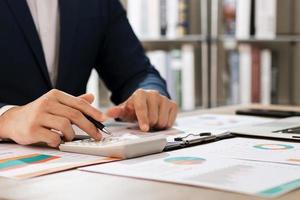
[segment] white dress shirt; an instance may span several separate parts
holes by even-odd
[[[56,81],[58,64],[59,50],[59,39],[60,33],[58,0],[27,0],[27,3],[31,12],[35,25],[41,41],[49,74],[53,85],[55,85]]]
[[[26,0],[29,8],[38,33],[41,41],[48,70],[51,81],[54,86],[56,84],[59,56],[60,31],[60,20],[59,11],[58,0]],[[0,111],[0,116],[9,109],[13,107],[9,105],[1,108]]]

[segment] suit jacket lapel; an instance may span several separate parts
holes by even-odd
[[[50,88],[52,88],[52,86],[47,68],[47,67],[42,46],[32,17],[28,6],[26,0],[6,0],[16,19],[19,25],[25,36],[26,40],[30,47],[41,70],[41,72],[46,80],[47,83]]]
[[[64,75],[68,73],[69,65],[71,58],[72,45],[73,45],[76,28],[78,16],[79,2],[79,0],[61,0],[59,1],[60,9],[60,25],[61,23],[60,29],[61,33],[60,38],[59,69],[58,70],[57,85],[55,85],[59,88],[62,87],[64,80],[62,80],[66,77]]]

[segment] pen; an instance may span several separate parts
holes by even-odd
[[[103,132],[108,135],[112,135],[112,134],[105,126],[105,125],[98,121],[97,121],[91,117],[87,115],[83,115],[91,122],[99,129]]]

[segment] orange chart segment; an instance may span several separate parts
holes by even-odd
[[[288,161],[293,162],[295,162],[300,163],[300,159],[291,158],[289,159],[288,160]]]
[[[0,160],[0,171],[5,171],[9,170],[23,167],[27,165],[40,163],[44,163],[49,161],[52,160],[60,158],[61,157],[56,156],[41,154],[29,154],[23,156]]]

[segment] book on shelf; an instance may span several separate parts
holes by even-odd
[[[269,49],[262,49],[256,46],[246,45],[248,44],[243,44],[239,46],[238,50],[230,50],[227,54],[227,67],[229,75],[228,84],[224,84],[228,87],[228,91],[227,103],[232,104],[241,104],[258,103],[269,104],[278,102],[278,89],[279,85],[278,68],[278,55],[274,52]]]
[[[160,35],[165,36],[166,36],[167,32],[168,25],[167,21],[168,23],[167,16],[167,0],[160,0],[160,14],[159,12],[160,16]]]
[[[257,19],[255,22],[255,34],[256,38],[269,39],[274,39],[276,36],[276,32],[277,28],[276,26],[277,22],[276,18],[277,14],[277,0],[256,0],[255,3],[255,19]]]
[[[240,103],[240,98],[239,93],[240,95],[239,87],[240,89],[239,82],[240,84],[239,75],[239,55],[238,51],[234,50],[230,50],[228,53],[228,62],[227,64],[229,72],[229,76],[228,81],[229,79],[229,84],[227,84],[229,92],[228,101],[227,99],[227,104],[235,105]]]
[[[195,102],[196,98],[195,95],[196,88],[195,90],[195,63],[194,46],[190,45],[183,45],[182,48],[182,109],[185,110],[192,110],[196,107]]]
[[[236,31],[236,0],[223,0],[223,23],[224,27],[223,27],[225,36],[226,35],[234,35]]]
[[[228,35],[234,36],[238,39],[248,39],[252,36],[259,39],[274,39],[278,35],[291,35],[300,33],[300,26],[298,22],[293,25],[293,19],[297,19],[299,15],[295,7],[299,8],[300,4],[298,0],[223,0],[222,6],[223,14],[223,34]],[[297,12],[292,12],[294,10]]]
[[[251,46],[250,46],[246,44],[243,44],[239,46],[239,52],[240,56],[239,63],[239,68],[240,68],[239,72],[240,88],[239,87],[240,95],[240,103],[242,104],[246,104],[251,103],[251,93],[252,87],[251,89],[252,72],[251,68],[252,64],[251,59]]]
[[[183,36],[189,34],[187,33],[189,25],[188,18],[188,11],[189,9],[188,4],[188,0],[178,0],[178,18],[177,31],[177,35],[179,36]]]
[[[198,35],[202,33],[201,28],[201,1],[199,0],[189,0],[188,5],[189,9],[188,12],[188,18],[187,18],[189,26],[188,27],[187,34],[194,35]]]
[[[146,2],[145,0],[133,1],[135,0],[130,0],[128,1],[127,2],[127,16],[130,22],[131,26],[135,33],[138,37],[145,35],[147,33],[145,29],[145,22],[146,20],[144,16],[144,13],[148,11],[146,10],[148,9],[144,10],[146,7]],[[144,24],[143,22],[144,20]]]
[[[261,95],[261,103],[264,104],[275,104],[279,103],[279,95],[278,97],[279,91],[279,75],[278,56],[277,52],[272,51],[269,49],[263,49],[261,52],[261,72],[262,70],[261,77],[262,75],[261,82],[262,86]]]
[[[157,0],[150,0],[152,1],[147,0],[146,3],[146,8],[142,10],[143,14],[142,23],[144,23],[146,27],[146,31],[145,32],[149,38],[156,38],[160,37],[161,33],[161,16],[162,18],[161,11],[161,2],[163,1]]]
[[[166,80],[168,88],[168,90],[170,93],[172,99],[177,103],[180,108],[182,107],[182,51],[178,49],[174,49],[169,52],[169,54],[166,67],[167,67],[167,75]]]
[[[180,37],[191,34],[200,34],[201,30],[200,29],[201,24],[200,23],[200,0],[128,0],[127,5],[127,12],[128,18],[134,30],[138,37],[142,39],[153,38],[157,38],[164,37],[173,38]]]
[[[256,1],[258,0],[251,0],[251,4],[250,17],[250,35],[252,36],[256,34],[256,22],[260,19],[256,20],[256,14],[257,13],[256,8]]]
[[[283,0],[277,0],[277,7],[276,12],[277,10],[276,21],[277,21],[276,25],[276,29],[277,35],[288,35],[299,34],[300,32],[300,31],[297,33],[296,29],[294,29],[297,24],[298,24],[297,22],[294,26],[293,23],[294,19],[299,19],[296,14],[300,12],[296,12],[294,17],[293,14],[294,10],[296,11],[300,9],[300,3],[298,7],[296,6],[295,5],[300,1],[296,0],[287,0],[281,1]]]
[[[237,39],[246,39],[250,37],[251,16],[251,14],[252,0],[236,0],[236,32],[235,34]]]
[[[172,0],[167,0],[166,5],[167,5],[166,7],[167,25],[167,27],[166,34],[168,38],[175,38],[177,35],[177,27],[179,14],[178,9],[179,9],[179,5],[177,0],[170,1]]]
[[[294,7],[295,11],[294,12],[295,14],[294,19],[300,19],[300,11],[299,13],[300,7],[300,1],[298,0],[297,0],[293,3],[295,4]],[[294,34],[300,34],[300,25],[297,20],[294,21],[298,23],[295,23],[293,24]]]
[[[199,58],[196,57],[195,54],[197,50],[193,45],[184,45],[179,49],[174,49],[169,51],[165,51],[159,50],[146,52],[152,64],[160,73],[162,77],[166,80],[168,89],[170,93],[172,99],[176,101],[179,106],[182,110],[191,110],[195,108],[199,102],[199,99],[197,90],[200,85],[196,84],[201,77],[197,75],[198,70],[196,69],[198,64],[200,64]]]
[[[261,95],[260,89],[261,91],[261,70],[260,59],[261,57],[259,48],[255,46],[252,46],[251,51],[251,63],[252,61],[251,72],[252,76],[251,81],[251,93],[252,103],[260,103]]]
[[[270,104],[271,102],[271,92],[270,92],[272,89],[272,71],[271,73],[272,67],[272,58],[271,51],[269,50],[262,50],[261,53],[261,94],[262,101],[260,102],[263,104]]]

